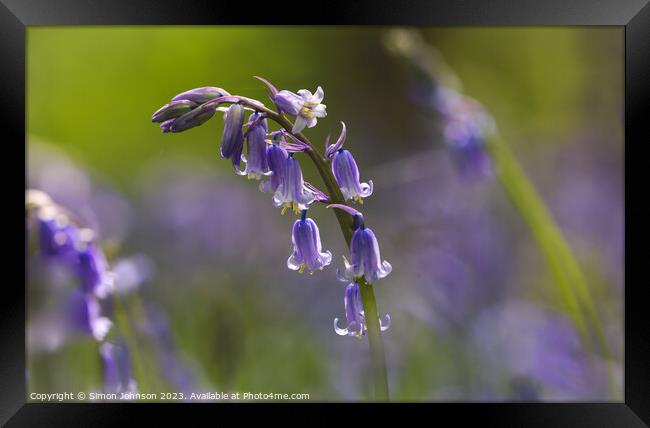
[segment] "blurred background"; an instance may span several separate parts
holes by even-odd
[[[309,211],[320,227],[323,245],[334,254],[332,265],[312,276],[287,270],[293,215],[282,216],[255,182],[233,174],[230,163],[218,157],[223,122],[219,114],[202,126],[179,134],[162,134],[150,115],[176,94],[195,87],[214,86],[270,104],[263,86],[251,76],[264,76],[281,89],[324,89],[328,115],[306,133],[321,151],[327,134],[338,135],[341,120],[348,124],[347,148],[354,152],[363,181],[374,180],[374,193],[361,208],[394,272],[375,286],[380,314],[390,313],[393,324],[384,336],[392,399],[408,401],[525,401],[622,400],[623,310],[623,31],[619,28],[434,28],[417,30],[442,56],[461,81],[465,93],[482,103],[544,199],[583,269],[603,323],[611,354],[609,359],[585,347],[560,305],[552,280],[535,241],[493,175],[468,180],[459,169],[444,141],[439,118],[422,106],[421,95],[427,92],[427,80],[404,59],[386,50],[387,28],[221,27],[30,27],[28,31],[28,124],[27,163],[29,187],[43,190],[95,229],[116,277],[117,301],[102,308],[115,323],[108,339],[124,349],[140,392],[248,392],[309,393],[313,401],[366,400],[372,398],[367,341],[334,334],[333,318],[344,318],[343,290],[334,273],[347,251],[334,216],[320,205]],[[101,391],[104,377],[96,340],[67,334],[46,320],[71,286],[71,278],[32,249],[29,260],[28,305],[28,388],[30,392]],[[322,188],[321,181],[305,156],[298,155],[307,180]]]

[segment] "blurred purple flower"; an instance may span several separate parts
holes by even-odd
[[[52,146],[30,140],[28,147],[28,180],[30,185],[50,195],[52,199],[69,211],[74,213],[79,219],[105,241],[121,242],[126,236],[132,219],[130,203],[122,196],[106,184],[91,180],[86,171],[74,163],[62,152]]]
[[[38,219],[39,230],[38,230],[40,253],[47,257],[69,257],[75,248],[75,244],[78,240],[77,229],[69,222],[65,216],[57,215],[53,212],[51,216],[45,212],[41,212]]]
[[[132,372],[130,357],[125,344],[121,343],[117,345],[106,342],[101,345],[100,350],[103,372],[104,393],[113,393],[137,392],[138,388]]]
[[[66,313],[68,314],[72,329],[84,334],[89,334],[97,340],[102,341],[110,330],[112,323],[109,319],[100,315],[101,309],[100,305],[96,298],[92,295],[79,290],[76,290],[71,296],[66,307]]]
[[[182,392],[189,393],[196,390],[197,386],[197,380],[195,375],[189,366],[179,357],[176,343],[167,318],[163,312],[157,307],[150,303],[144,304],[144,312],[145,316],[142,322],[141,328],[153,343],[160,366],[164,375],[173,385],[177,391]]]
[[[95,232],[74,223],[66,210],[50,201],[40,207],[37,203],[26,200],[27,205],[33,204],[31,211],[35,212],[36,220],[39,226],[39,236],[40,252],[50,259],[65,266],[75,273],[80,284],[81,289],[86,293],[102,298],[111,293],[113,276],[109,269],[103,253],[95,244]],[[27,190],[27,198],[41,191]]]
[[[94,243],[90,242],[80,243],[77,252],[78,260],[76,266],[78,276],[81,284],[81,288],[87,293],[91,293],[101,298],[105,297],[112,291],[114,276],[109,270],[104,254],[100,251]]]
[[[141,254],[137,254],[133,256],[119,260],[115,263],[113,269],[114,277],[113,288],[115,293],[121,295],[127,295],[138,289],[142,283],[152,278],[154,269],[152,260],[148,256]]]
[[[469,178],[482,178],[490,175],[492,166],[489,156],[485,148],[487,134],[494,131],[495,126],[493,120],[476,100],[464,96],[449,88],[439,87],[436,91],[434,99],[434,105],[443,117],[444,123],[443,131],[445,140],[452,150],[462,175]]]
[[[171,263],[185,275],[189,275],[188,271],[196,272],[197,265],[233,268],[233,264],[267,261],[277,246],[277,242],[284,239],[278,218],[258,215],[267,208],[268,202],[255,197],[255,190],[234,176],[221,174],[206,163],[176,158],[168,163],[153,163],[145,170],[140,183],[141,204],[137,229],[144,235],[135,238],[149,246],[143,250],[157,262],[157,266],[166,276],[173,272],[165,269]],[[175,245],[163,246],[157,245],[161,235]],[[257,242],[254,247],[248,244],[252,240]],[[257,238],[262,235],[267,238],[261,240]],[[158,262],[161,256],[165,262]]]
[[[483,367],[484,382],[498,385],[503,378],[526,377],[531,384],[536,384],[542,399],[558,401],[571,400],[595,400],[607,396],[606,387],[607,382],[605,366],[589,356],[581,346],[580,338],[573,325],[564,317],[543,310],[533,305],[516,301],[512,301],[486,310],[476,320],[472,334],[477,353],[481,356]],[[512,398],[506,395],[504,399]]]

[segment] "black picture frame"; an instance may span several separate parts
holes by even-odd
[[[644,184],[641,148],[650,142],[645,129],[650,93],[650,7],[647,0],[492,0],[452,0],[436,2],[421,0],[406,2],[367,0],[357,2],[341,0],[316,3],[270,3],[262,6],[249,2],[217,1],[130,0],[108,1],[78,0],[0,0],[0,94],[4,160],[2,170],[11,171],[5,180],[3,212],[11,217],[5,224],[5,251],[25,239],[16,223],[24,194],[17,178],[21,167],[18,160],[26,156],[22,144],[25,140],[26,27],[49,25],[259,24],[297,24],[450,26],[467,25],[514,26],[573,26],[602,25],[625,27],[625,183]],[[457,423],[471,422],[495,426],[641,427],[650,422],[650,339],[647,313],[644,309],[644,281],[625,281],[625,360],[624,401],[620,403],[458,404],[420,404],[432,424],[450,417]],[[20,269],[17,250],[11,250],[5,260],[5,279],[2,296],[2,354],[0,366],[0,421],[10,426],[83,425],[111,426],[133,422],[133,413],[154,411],[164,416],[181,405],[123,404],[26,404],[25,365],[25,290],[18,285],[26,273]],[[625,270],[627,279],[642,263],[639,251],[643,237],[632,228],[642,226],[648,212],[640,203],[632,205],[630,187],[625,188],[626,235]],[[192,415],[213,418],[216,413],[212,405],[191,405]],[[326,417],[323,408],[310,404],[301,404],[292,408]],[[363,404],[352,410],[360,414],[374,412],[377,405]],[[402,416],[416,409],[415,405],[395,405]],[[220,404],[219,419],[234,407]],[[287,405],[263,405],[264,410],[278,411]],[[237,404],[234,408],[248,412],[253,405]]]

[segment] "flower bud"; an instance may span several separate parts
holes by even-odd
[[[155,112],[152,116],[152,122],[162,122],[166,121],[170,119],[176,118],[190,111],[197,106],[197,103],[187,100],[180,100],[176,101],[173,101],[165,105]]]
[[[215,87],[202,87],[186,91],[175,96],[171,101],[188,100],[200,104],[202,104],[208,101],[219,97],[231,95],[228,92],[221,88]]]
[[[238,167],[240,166],[241,156],[243,149],[243,134],[242,127],[244,123],[244,117],[245,111],[244,107],[238,104],[232,104],[229,108],[225,115],[225,121],[220,150],[222,158],[226,158],[231,159],[233,165]]]
[[[216,108],[216,104],[204,104],[186,113],[175,119],[166,127],[161,126],[164,132],[181,132],[194,127],[201,125],[211,118],[215,114]],[[167,121],[162,124],[167,124]]]

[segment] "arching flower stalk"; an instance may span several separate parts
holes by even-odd
[[[372,180],[361,184],[359,169],[350,152],[342,148],[347,133],[345,123],[336,143],[330,146],[328,142],[323,156],[300,131],[316,126],[319,119],[326,117],[326,107],[322,102],[325,93],[320,85],[314,94],[304,89],[297,91],[279,90],[266,79],[255,77],[264,84],[276,110],[266,107],[261,101],[237,95],[231,95],[218,88],[190,90],[175,97],[171,101],[188,101],[198,104],[166,105],[154,114],[154,121],[163,121],[162,130],[190,129],[185,123],[195,126],[203,123],[208,114],[191,116],[179,126],[174,122],[198,109],[206,111],[226,111],[221,148],[221,157],[230,159],[238,174],[258,179],[268,177],[259,184],[261,192],[271,193],[273,205],[282,208],[282,215],[289,208],[301,216],[294,224],[292,232],[293,251],[287,262],[288,268],[302,272],[307,268],[311,273],[323,269],[331,263],[331,252],[322,250],[321,238],[317,225],[306,213],[317,201],[342,209],[334,211],[345,239],[350,248],[350,261],[343,275],[349,278],[345,301],[347,326],[344,330],[336,326],[336,332],[368,338],[370,346],[376,399],[388,400],[388,390],[382,341],[380,333],[388,328],[389,321],[380,324],[371,282],[384,278],[389,274],[392,268],[388,262],[380,260],[379,246],[373,231],[365,227],[361,213],[344,205],[346,200],[362,202],[362,198],[369,197],[373,192]],[[305,181],[299,161],[294,154],[306,154],[313,162],[326,187],[326,192]],[[266,120],[279,124],[280,130],[269,131]],[[242,157],[244,139],[248,146],[248,157]],[[207,96],[200,98],[183,95],[205,92]],[[244,117],[246,109],[252,112],[247,122]],[[242,158],[246,164],[244,172],[239,169]],[[295,123],[288,120],[285,114],[295,117]],[[171,117],[182,111],[182,116]]]

